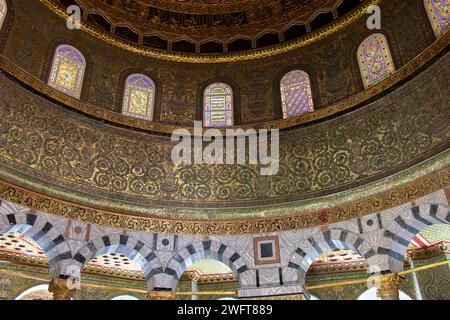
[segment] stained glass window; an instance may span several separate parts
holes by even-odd
[[[5,19],[7,11],[7,7],[6,2],[5,0],[0,0],[0,28],[1,28]]]
[[[357,51],[359,66],[365,89],[383,80],[395,71],[395,68],[386,38],[383,34],[376,33],[371,35],[364,40],[359,47]]]
[[[76,49],[68,45],[62,45],[56,48],[48,84],[52,87],[66,94],[78,99],[80,98],[84,75],[86,64],[84,56]]]
[[[148,77],[141,74],[133,74],[128,77],[126,81],[123,102],[122,112],[124,115],[147,120],[153,120],[153,114],[155,91],[155,83]]]
[[[232,89],[229,85],[222,83],[217,82],[210,85],[205,89],[204,94],[204,127],[218,127],[233,126],[233,94]]]
[[[294,70],[283,76],[280,83],[281,97],[283,113],[283,118],[295,117],[296,116],[314,111],[311,87],[309,77],[307,73],[301,70]]]
[[[439,37],[445,32],[449,29],[450,13],[450,0],[424,0],[424,4],[429,18],[436,36]]]

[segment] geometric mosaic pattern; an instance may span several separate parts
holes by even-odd
[[[123,103],[122,113],[125,115],[146,120],[152,120],[153,116],[153,112],[155,91],[155,83],[148,77],[141,74],[133,74],[128,77],[126,81]]]
[[[224,127],[233,125],[233,95],[232,88],[228,85],[224,83],[213,83],[206,88],[204,92],[204,127]]]
[[[86,64],[84,56],[76,49],[68,45],[60,45],[55,51],[53,62],[48,83],[52,87],[66,94],[78,99],[80,98]]]
[[[281,80],[280,86],[283,115],[284,119],[315,111],[314,110],[310,81],[308,74],[301,70],[295,70],[286,74]]]
[[[435,33],[436,37],[439,37],[449,29],[450,21],[450,0],[424,0],[424,4],[431,24]]]
[[[7,5],[5,0],[0,0],[0,28],[1,28],[5,19],[7,11]]]
[[[360,45],[357,52],[358,61],[363,82],[365,89],[380,82],[386,78],[394,72],[395,68],[391,54],[388,45],[386,37],[382,34],[376,33],[367,37]]]

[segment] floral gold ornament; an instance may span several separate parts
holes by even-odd
[[[391,274],[385,275],[381,275],[379,279],[378,278],[379,284],[379,288],[378,286],[377,294],[380,298],[385,299],[398,299],[399,291],[400,277],[397,273],[393,273]]]

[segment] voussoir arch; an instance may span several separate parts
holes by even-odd
[[[172,281],[171,285],[173,290],[184,271],[196,262],[202,259],[213,259],[222,262],[237,274],[238,280],[241,274],[249,270],[249,264],[245,257],[229,246],[216,240],[204,240],[202,241],[196,241],[182,248],[174,255],[165,268],[164,273],[172,277]]]
[[[305,275],[313,261],[323,253],[337,248],[351,250],[363,256],[368,262],[369,266],[375,263],[373,259],[377,254],[370,244],[359,235],[349,231],[341,229],[331,229],[333,230],[319,231],[308,238],[304,244],[297,247],[291,255],[288,265],[289,268],[297,269],[298,273],[298,279],[301,283],[305,283]]]

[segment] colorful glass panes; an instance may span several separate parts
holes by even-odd
[[[147,120],[152,120],[153,116],[153,112],[155,91],[155,83],[148,77],[141,74],[133,74],[127,78],[125,87],[122,112],[124,115]]]
[[[358,49],[358,60],[361,74],[365,89],[380,82],[390,75],[395,71],[395,67],[392,58],[388,45],[386,37],[382,34],[376,33],[378,34],[373,34],[366,38],[361,44]]]
[[[434,31],[437,37],[439,37],[449,29],[450,13],[450,0],[424,0],[424,4],[429,18]]]
[[[218,127],[233,126],[233,93],[231,88],[229,85],[222,83],[213,83],[206,88],[204,92],[204,127]]]
[[[80,98],[85,69],[86,64],[85,59],[81,53],[76,49],[67,45],[61,45],[56,49],[54,57],[51,71],[48,83],[50,86],[66,94],[78,99]]]
[[[307,73],[301,70],[295,70],[286,74],[281,80],[280,85],[281,95],[283,114],[283,118],[295,117],[296,116],[314,111],[311,87],[309,77]]]
[[[5,19],[7,11],[7,6],[5,0],[0,0],[0,28],[1,28]]]

